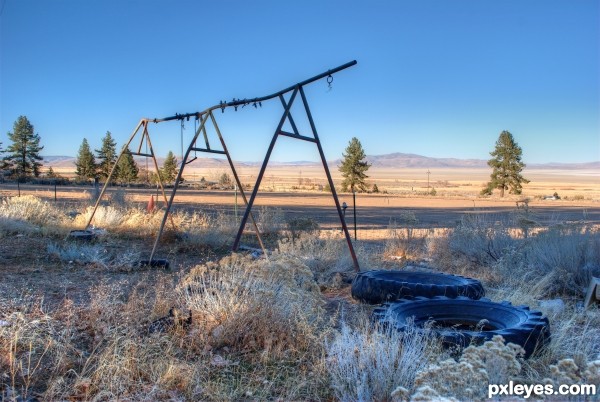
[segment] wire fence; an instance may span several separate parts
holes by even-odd
[[[526,210],[507,202],[506,206],[491,208],[452,208],[445,206],[443,200],[435,207],[403,207],[401,198],[397,197],[390,201],[394,206],[369,204],[366,199],[360,199],[356,211],[356,222],[352,204],[345,211],[344,217],[351,239],[359,241],[381,242],[401,236],[410,236],[420,238],[443,235],[461,223],[465,218],[484,217],[491,221],[505,224],[510,221],[517,231],[529,226],[533,231],[537,227],[546,227],[567,222],[584,222],[600,226],[600,206],[580,207],[556,204],[551,207],[530,207]],[[340,219],[330,195],[317,192],[303,192],[291,193],[260,191],[252,212],[256,215],[273,215],[268,220],[285,230],[289,222],[300,219],[310,219],[328,236],[344,236]],[[71,208],[87,207],[95,201],[99,193],[98,185],[66,185],[5,182],[0,184],[0,197],[10,197],[22,195],[30,195]],[[231,217],[232,222],[239,222],[245,210],[243,199],[237,191],[203,190],[183,188],[178,191],[173,210],[200,211],[209,214]],[[157,208],[164,208],[164,201],[155,187],[136,187],[110,186],[103,201],[145,209],[151,197]],[[340,202],[345,199],[345,195],[340,195]]]

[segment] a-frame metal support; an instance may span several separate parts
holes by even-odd
[[[87,221],[84,229],[87,229],[90,225],[98,208],[102,198],[116,171],[118,164],[122,157],[129,148],[129,146],[141,129],[143,127],[139,146],[137,152],[132,152],[132,155],[148,157],[152,158],[156,171],[159,171],[158,165],[148,131],[148,119],[142,119],[138,124],[132,133],[128,141],[123,146],[108,176],[99,196],[98,196],[91,214]],[[167,203],[166,193],[160,175],[158,175],[158,180],[162,193],[165,204]],[[142,153],[141,149],[144,144],[145,139],[149,153]],[[175,229],[175,225],[171,218],[171,223]]]
[[[187,149],[182,162],[169,200],[157,235],[153,247],[150,257],[151,263],[162,235],[166,221],[170,211],[186,165],[191,161],[188,161],[191,152],[194,151],[218,154],[222,154],[226,156],[235,180],[243,200],[247,206],[247,199],[244,192],[243,187],[225,143],[212,111],[214,110],[210,109],[196,115],[200,120],[200,125],[197,129],[191,142]],[[213,125],[222,147],[222,150],[211,149],[206,132],[206,124],[209,118]],[[267,257],[267,253],[261,237],[260,232],[253,216],[250,215],[258,241],[263,252]],[[203,132],[206,148],[199,148],[195,145],[199,134]]]
[[[277,139],[279,135],[315,143],[317,146],[319,153],[328,181],[348,246],[353,261],[354,267],[357,272],[360,270],[359,264],[356,256],[334,185],[314,122],[308,104],[303,88],[303,84],[297,84],[292,90],[290,98],[286,103],[282,92],[278,95],[284,108],[283,114],[273,136],[257,178],[253,191],[249,200],[234,243],[233,250],[237,250],[248,218],[251,214],[251,210]],[[312,131],[313,137],[304,136],[300,134],[294,121],[290,110],[299,92]],[[287,120],[290,124],[294,133],[286,132],[282,130],[283,126]]]

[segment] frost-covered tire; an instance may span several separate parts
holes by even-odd
[[[379,304],[396,300],[407,297],[413,297],[422,296],[430,298],[437,296],[446,296],[452,298],[463,296],[473,299],[478,299],[484,296],[485,292],[480,281],[460,276],[440,273],[401,271],[373,270],[358,273],[352,282],[351,295],[359,301],[371,304]]]
[[[465,347],[472,344],[479,345],[497,335],[501,335],[507,343],[514,343],[522,346],[525,351],[525,357],[529,357],[533,352],[547,344],[550,339],[549,323],[547,318],[542,316],[542,312],[530,310],[528,306],[514,306],[507,302],[497,303],[485,298],[478,300],[474,300],[464,297],[453,298],[443,297],[428,298],[419,297],[412,299],[405,299],[383,305],[375,309],[373,313],[373,318],[402,332],[410,325],[414,325],[418,331],[431,331],[442,338],[444,344]]]

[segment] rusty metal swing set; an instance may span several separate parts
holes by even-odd
[[[358,63],[354,60],[289,87],[273,94],[267,96],[249,99],[235,99],[229,102],[222,102],[201,112],[179,114],[159,119],[141,119],[128,140],[122,148],[100,193],[84,229],[88,229],[104,194],[116,170],[118,163],[136,137],[140,134],[140,143],[135,153],[130,151],[132,155],[152,158],[157,173],[159,169],[148,130],[148,124],[177,120],[182,121],[192,118],[200,122],[182,160],[171,194],[168,199],[160,175],[157,175],[159,184],[166,207],[147,265],[153,265],[155,254],[166,224],[170,216],[170,211],[186,165],[197,158],[190,159],[191,152],[199,152],[225,155],[246,208],[239,227],[232,249],[238,251],[245,226],[250,219],[261,248],[266,256],[266,250],[257,225],[251,211],[272,152],[278,137],[283,136],[309,142],[316,144],[327,178],[355,269],[359,272],[359,266],[340,204],[308,103],[303,87],[320,79],[327,78],[327,82],[330,86],[334,74]],[[258,175],[249,200],[247,198],[213,112],[219,109],[224,112],[226,108],[232,107],[236,110],[247,105],[260,106],[264,102],[275,98],[279,99],[284,109],[270,144]],[[300,133],[291,114],[292,106],[297,99],[299,94],[313,136],[305,135]],[[208,137],[206,127],[209,120],[212,124],[221,145],[221,149],[211,148]],[[197,140],[201,133],[205,143],[205,147],[197,147]],[[287,121],[293,132],[284,131],[283,127]],[[145,144],[147,152],[141,152]],[[175,230],[175,225],[171,217],[171,224]],[[284,96],[291,92],[287,101]]]

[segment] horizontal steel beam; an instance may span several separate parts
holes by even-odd
[[[316,140],[313,138],[305,136],[299,135],[298,135],[281,130],[278,133],[278,135],[280,135],[293,138],[310,142],[316,143]]]
[[[192,117],[199,120],[205,114],[217,109],[224,109],[228,107],[235,107],[262,102],[281,96],[299,87],[302,87],[313,82],[329,76],[347,68],[351,67],[357,64],[357,60],[354,60],[334,68],[303,81],[277,92],[270,95],[248,99],[236,99],[230,102],[222,102],[203,111],[190,113],[180,114],[163,118],[145,119],[145,121],[157,123],[166,121],[179,120],[188,120]]]
[[[221,154],[225,155],[226,154],[224,151],[218,150],[214,150],[202,148],[193,148],[193,147],[189,149],[192,151],[204,152],[208,153]]]
[[[132,152],[130,153],[135,156],[149,157],[153,157],[155,155],[150,154],[135,152],[136,153]]]

